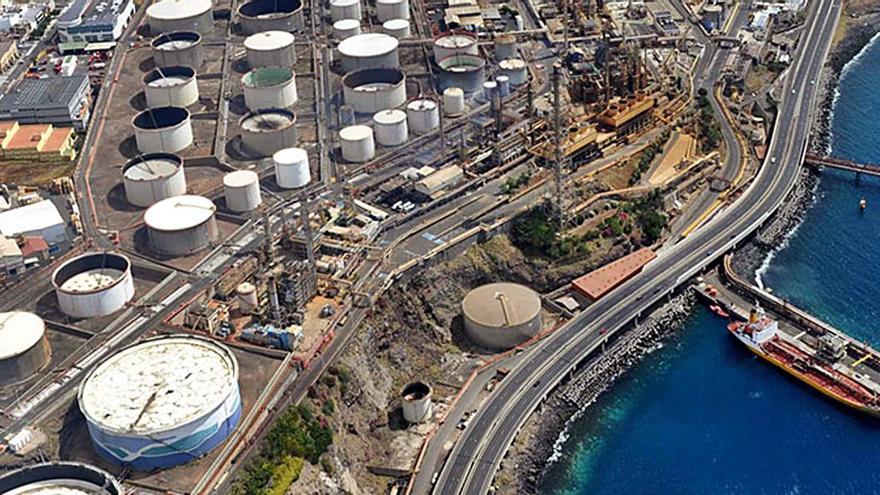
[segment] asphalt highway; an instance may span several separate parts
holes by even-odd
[[[780,107],[765,163],[754,181],[738,200],[707,224],[661,255],[638,275],[582,312],[566,325],[531,348],[485,403],[455,446],[434,489],[437,494],[481,494],[489,491],[498,466],[517,433],[527,419],[554,388],[606,339],[625,325],[637,319],[654,304],[671,293],[681,284],[698,273],[752,233],[772,215],[796,182],[807,146],[816,91],[812,82],[821,71],[840,13],[840,0],[821,0],[808,3],[809,15],[785,85],[784,99]]]

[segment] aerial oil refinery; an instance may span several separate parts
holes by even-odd
[[[782,221],[820,171],[880,177],[880,167],[825,156],[809,138],[826,83],[820,77],[843,6],[830,0],[765,3],[738,0],[568,1],[276,0],[32,0],[0,3],[0,354],[0,492],[113,495],[314,493],[457,494],[562,493],[554,475],[555,449],[567,448],[560,425],[592,415],[598,396],[649,352],[659,352],[699,298],[735,337],[814,388],[860,399],[858,410],[875,411],[878,355],[867,343],[832,327],[738,274],[750,253],[774,250]],[[756,302],[767,311],[759,319],[741,309]]]

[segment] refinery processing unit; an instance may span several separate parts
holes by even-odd
[[[309,493],[484,493],[477,467],[462,468],[458,449],[482,449],[481,440],[503,434],[476,424],[482,404],[501,389],[520,401],[539,382],[513,382],[527,367],[544,374],[552,363],[546,341],[579,328],[590,311],[640,307],[633,322],[657,307],[640,299],[611,307],[608,297],[661,262],[747,192],[765,154],[779,94],[749,87],[741,66],[793,59],[794,49],[773,37],[798,19],[796,7],[743,6],[741,0],[572,2],[441,0],[113,0],[77,0],[47,7],[44,30],[20,46],[15,66],[0,65],[0,114],[7,94],[29,101],[51,90],[45,110],[11,111],[0,122],[0,285],[0,492],[111,495]],[[2,174],[7,160],[17,172],[32,163],[63,175],[38,184]],[[656,299],[686,287],[694,272],[673,282],[657,280]],[[489,482],[511,477],[510,468],[488,459]],[[780,23],[756,32],[757,11]],[[17,89],[17,84],[52,84],[40,94]],[[706,270],[720,249],[698,261]],[[518,493],[521,486],[508,485],[497,493]],[[82,91],[69,82],[85,76]]]

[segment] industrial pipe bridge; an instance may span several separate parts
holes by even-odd
[[[845,159],[809,153],[805,157],[804,163],[817,167],[825,167],[854,172],[858,174],[866,174],[880,177],[880,164],[861,163]]]

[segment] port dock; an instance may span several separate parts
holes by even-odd
[[[776,320],[782,339],[813,359],[827,359],[827,355],[820,357],[820,352],[833,348],[835,355],[832,366],[837,371],[873,392],[875,400],[880,399],[880,353],[868,344],[857,340],[789,303],[739,277],[731,268],[731,258],[726,256],[720,270],[706,275],[696,289],[698,296],[718,314],[727,314],[732,321],[747,321],[752,307],[759,304],[770,318]]]

